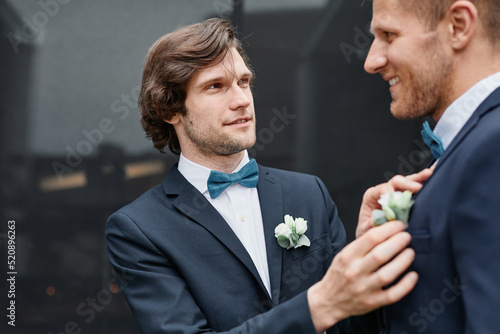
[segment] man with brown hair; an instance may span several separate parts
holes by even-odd
[[[389,84],[392,97],[391,112],[396,117],[402,119],[430,116],[437,124],[432,132],[426,122],[422,133],[436,160],[434,173],[417,195],[409,221],[408,232],[413,235],[411,246],[417,254],[412,267],[419,275],[419,281],[414,290],[400,302],[383,308],[379,321],[381,333],[500,333],[498,310],[500,306],[500,267],[497,261],[500,256],[500,191],[500,0],[455,0],[373,0],[372,30],[375,38],[365,63],[365,69],[371,73],[380,73]],[[366,224],[359,226],[359,232],[366,230]]]
[[[157,149],[162,150],[167,146],[181,157],[162,183],[111,216],[108,221],[106,233],[110,260],[115,269],[133,278],[122,284],[124,293],[143,333],[194,333],[219,332],[242,333],[306,333],[337,332],[339,328],[333,326],[351,315],[361,314],[400,299],[412,289],[417,279],[416,273],[409,273],[398,283],[387,291],[382,288],[403,273],[413,260],[413,251],[406,248],[410,240],[401,222],[393,222],[370,231],[341,251],[345,244],[345,232],[335,206],[324,185],[317,177],[264,167],[249,159],[247,150],[255,144],[255,117],[251,87],[253,73],[233,29],[226,20],[211,19],[204,22],[180,29],[159,39],[149,51],[144,71],[140,100],[142,124]],[[417,192],[429,172],[406,178],[400,177],[367,192],[360,220],[371,220],[369,214],[382,190],[407,188]]]

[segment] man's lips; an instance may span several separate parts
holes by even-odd
[[[230,126],[244,126],[252,119],[249,117],[240,117],[242,118],[238,118],[230,122],[225,124],[225,125]]]
[[[392,99],[395,96],[393,95],[397,85],[401,80],[398,76],[384,75],[382,75],[383,79],[389,83],[389,92],[391,92]]]
[[[400,78],[398,77],[394,77],[388,81],[390,86],[392,86],[400,82]]]
[[[389,89],[391,93],[391,95],[394,91],[395,87],[400,81],[400,77],[398,76],[394,76],[392,77],[384,77],[384,79],[388,82],[390,87]]]

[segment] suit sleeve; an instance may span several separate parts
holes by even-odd
[[[118,212],[112,215],[107,223],[106,234],[109,258],[118,275],[127,278],[120,281],[121,287],[142,332],[146,334],[173,333],[191,334],[198,333],[216,333],[208,325],[206,319],[201,311],[182,276],[169,261],[168,256],[160,252],[144,234],[132,219],[123,213]],[[223,333],[264,333],[275,334],[302,333],[315,333],[308,306],[306,291],[265,313],[256,316],[244,322],[239,326]]]
[[[498,311],[500,307],[500,267],[497,262],[500,256],[500,131],[497,130],[493,135],[485,136],[475,141],[468,150],[472,154],[461,158],[466,159],[466,169],[461,171],[457,181],[458,185],[456,193],[450,204],[450,213],[449,220],[455,263],[459,275],[455,280],[455,286],[461,295],[465,311],[465,333],[495,333],[499,332]],[[498,123],[494,123],[493,127],[498,127]]]
[[[364,315],[351,317],[341,321],[333,328],[328,331],[328,334],[332,333],[351,334],[374,333],[378,333],[379,329],[378,324],[378,311],[374,311]],[[325,199],[325,203],[329,217],[332,247],[335,255],[346,245],[346,234],[345,229],[339,218],[337,209],[326,188],[322,181],[317,177],[317,181],[323,193]]]
[[[332,248],[334,252],[334,256],[341,251],[346,244],[346,234],[344,226],[339,217],[337,208],[330,195],[326,187],[319,177],[315,177],[318,184],[323,194],[323,198],[325,199],[325,204],[326,210],[328,215],[329,227],[331,238]]]
[[[333,251],[333,257],[345,247],[346,243],[346,234],[344,226],[339,217],[337,208],[322,180],[315,176],[315,178],[323,194],[323,199],[324,197],[326,211],[328,215],[329,229],[331,237],[331,243]],[[356,334],[365,333],[365,331],[361,331],[360,323],[350,318],[341,321],[326,332],[329,334]]]

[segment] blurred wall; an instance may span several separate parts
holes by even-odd
[[[177,158],[169,153],[162,155],[155,151],[140,127],[136,102],[145,53],[156,39],[178,27],[216,16],[229,16],[237,27],[257,75],[254,92],[257,115],[257,145],[249,151],[261,164],[319,175],[335,200],[352,241],[362,193],[370,186],[384,181],[396,173],[412,173],[424,167],[430,155],[422,146],[419,134],[420,122],[404,122],[393,119],[389,112],[390,96],[387,85],[380,77],[365,74],[363,64],[371,38],[368,32],[371,8],[362,1],[293,0],[153,0],[143,1],[121,0],[96,1],[45,0],[29,2],[0,0],[0,217],[0,254],[7,254],[8,221],[16,221],[16,329],[0,321],[0,333],[123,333],[130,334],[139,332],[115,280],[107,259],[103,233],[106,220],[110,214],[159,182]],[[0,291],[2,297],[7,291],[7,271],[2,269]],[[1,298],[0,308],[6,310],[9,301]]]

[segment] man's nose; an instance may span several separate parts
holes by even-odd
[[[234,110],[242,108],[247,108],[251,103],[252,95],[249,87],[242,87],[236,84],[234,84],[231,88],[231,96],[230,109]]]
[[[367,73],[374,74],[380,72],[382,68],[383,68],[387,65],[388,61],[386,53],[382,45],[375,40],[372,44],[370,48],[369,52],[365,61],[364,68]]]

